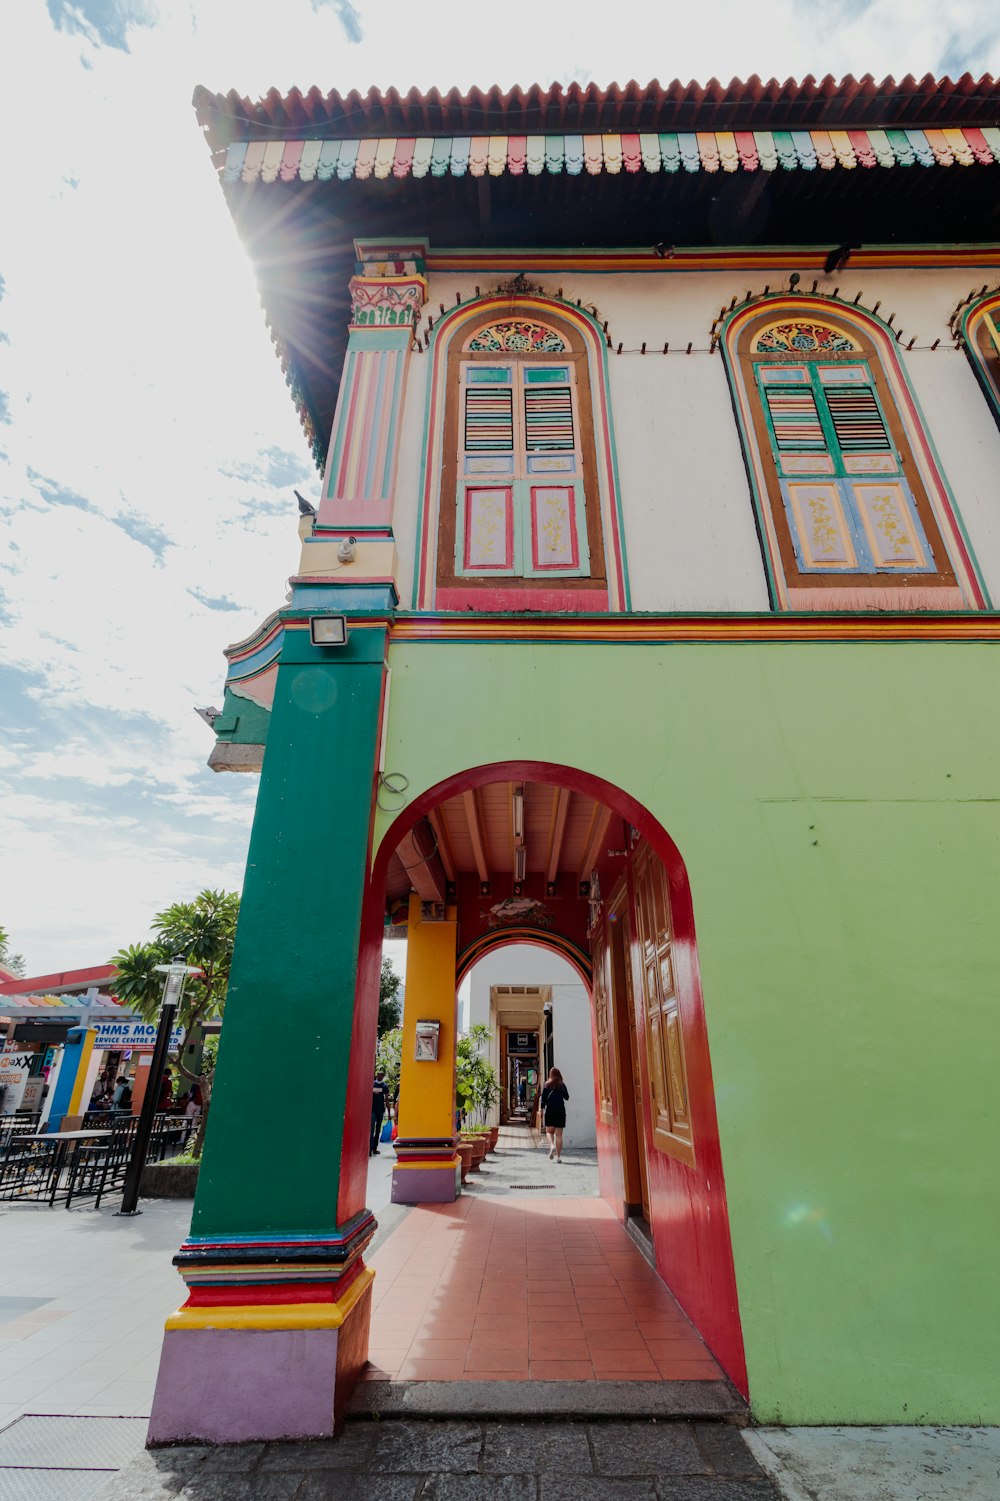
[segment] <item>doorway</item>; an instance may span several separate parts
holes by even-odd
[[[572,768],[531,761],[477,767],[425,791],[389,827],[375,858],[362,932],[371,946],[412,886],[425,902],[448,901],[457,913],[456,975],[461,978],[484,953],[514,943],[529,943],[565,955],[589,990],[600,1198],[622,1235],[634,1231],[663,1298],[671,1297],[737,1387],[746,1392],[746,1377],[690,890],[683,861],[664,830],[643,806],[613,785]],[[506,1114],[520,1093],[522,1064],[542,1075],[552,1059],[551,1013],[544,1008],[535,1026],[512,1025],[496,1045]],[[472,1214],[485,1238],[484,1199],[477,1189],[452,1203],[413,1210],[406,1224],[432,1215],[453,1221],[451,1247],[474,1245],[454,1232]],[[612,1264],[617,1253],[627,1281],[640,1248],[630,1242],[628,1252],[603,1253],[596,1273],[606,1295],[632,1315]],[[574,1301],[553,1299],[551,1309],[567,1308],[566,1328],[581,1316],[582,1273],[574,1284]],[[506,1271],[520,1283],[507,1289],[519,1309],[527,1271],[519,1252]],[[521,1060],[510,1032],[538,1031]],[[447,1275],[472,1280],[482,1267],[455,1263]],[[425,1274],[442,1296],[441,1268]],[[515,1226],[496,1204],[487,1217]],[[499,1276],[501,1259],[492,1243],[487,1256]],[[357,1204],[344,1201],[342,1213],[357,1212]],[[527,1222],[516,1217],[518,1239]]]

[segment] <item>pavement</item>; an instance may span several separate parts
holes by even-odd
[[[525,1417],[525,1392],[538,1387],[523,1382],[518,1406],[500,1401],[500,1383],[471,1383],[450,1421],[421,1417],[421,1383],[409,1383],[410,1405],[399,1403],[400,1416],[370,1416],[378,1390],[369,1382],[365,1402],[337,1441],[144,1451],[145,1423],[153,1391],[164,1319],[177,1305],[183,1288],[170,1259],[188,1231],[191,1202],[144,1200],[141,1217],[117,1220],[113,1207],[66,1209],[0,1204],[0,1501],[339,1501],[418,1501],[628,1501],[640,1497],[663,1501],[977,1501],[996,1501],[1000,1494],[1000,1430],[976,1428],[853,1428],[745,1429],[680,1414],[656,1419],[622,1398],[615,1417]],[[384,1223],[383,1244],[408,1213],[390,1203],[393,1154],[385,1148],[370,1164],[369,1202]],[[567,1154],[555,1191],[579,1198],[596,1193],[593,1153]],[[470,1194],[513,1202],[534,1197],[486,1170]],[[519,1161],[516,1182],[552,1183],[557,1167],[540,1151]],[[429,1382],[422,1384],[426,1410],[434,1408]],[[633,1383],[634,1388],[665,1389],[672,1383]],[[518,1414],[496,1422],[498,1406]]]

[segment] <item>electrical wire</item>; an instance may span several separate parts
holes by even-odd
[[[410,785],[407,777],[401,773],[385,773],[379,772],[378,789],[376,796],[376,802],[381,811],[389,813],[399,812],[406,802],[406,794]],[[399,803],[394,806],[387,806],[382,802],[381,794],[383,788],[390,796],[400,798]]]

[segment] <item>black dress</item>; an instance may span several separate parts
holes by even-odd
[[[565,1102],[570,1097],[565,1084],[557,1085],[547,1085],[543,1089],[541,1097],[541,1104],[544,1127],[557,1127],[564,1128],[566,1124],[566,1113]]]

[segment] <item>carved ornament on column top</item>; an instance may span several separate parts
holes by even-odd
[[[359,272],[350,281],[351,311],[351,327],[361,328],[414,327],[427,296],[427,281],[424,271],[423,246],[401,246],[382,249],[375,255],[365,254],[359,263]]]

